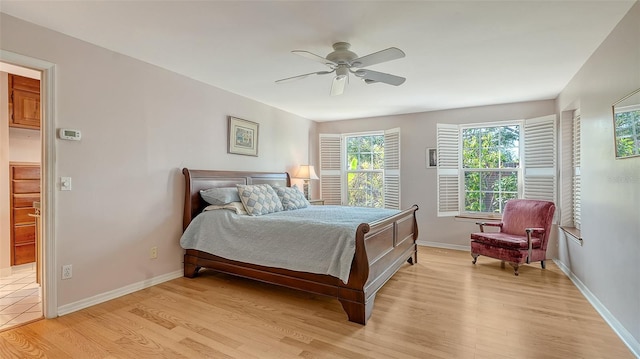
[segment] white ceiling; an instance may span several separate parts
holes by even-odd
[[[309,119],[320,121],[366,117],[555,98],[630,8],[634,1],[395,1],[66,1],[20,1],[2,0],[0,10],[8,14],[130,56]],[[339,41],[350,42],[355,53],[361,56],[393,46],[400,48],[407,54],[405,58],[369,67],[370,69],[406,77],[407,81],[398,87],[378,83],[368,85],[353,76],[342,96],[329,97],[332,76],[315,76],[283,84],[274,84],[275,80],[300,74],[326,70],[323,65],[293,54],[291,50],[305,50],[324,56],[332,51],[331,44]]]

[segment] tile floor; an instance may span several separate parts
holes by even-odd
[[[42,317],[42,298],[40,285],[36,283],[36,276],[34,270],[22,270],[7,277],[0,277],[0,331],[14,326],[20,324]]]

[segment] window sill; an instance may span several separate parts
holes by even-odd
[[[500,214],[482,214],[479,213],[475,214],[464,214],[455,216],[455,220],[476,221],[480,220],[483,221],[501,221],[502,219],[502,215]]]
[[[559,226],[560,229],[570,238],[575,242],[581,245],[582,247],[583,241],[580,229],[574,228],[576,227],[563,226]]]

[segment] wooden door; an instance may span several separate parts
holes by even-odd
[[[40,80],[9,74],[9,126],[32,129],[40,129]]]
[[[36,227],[35,218],[29,215],[35,213],[33,202],[40,202],[40,165],[37,163],[10,163],[10,229],[11,251],[11,265],[17,265],[34,262],[36,258]]]

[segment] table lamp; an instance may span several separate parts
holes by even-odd
[[[309,199],[309,180],[315,180],[319,179],[314,170],[314,166],[308,165],[301,165],[294,177],[300,179],[304,179],[303,191],[306,199]]]

